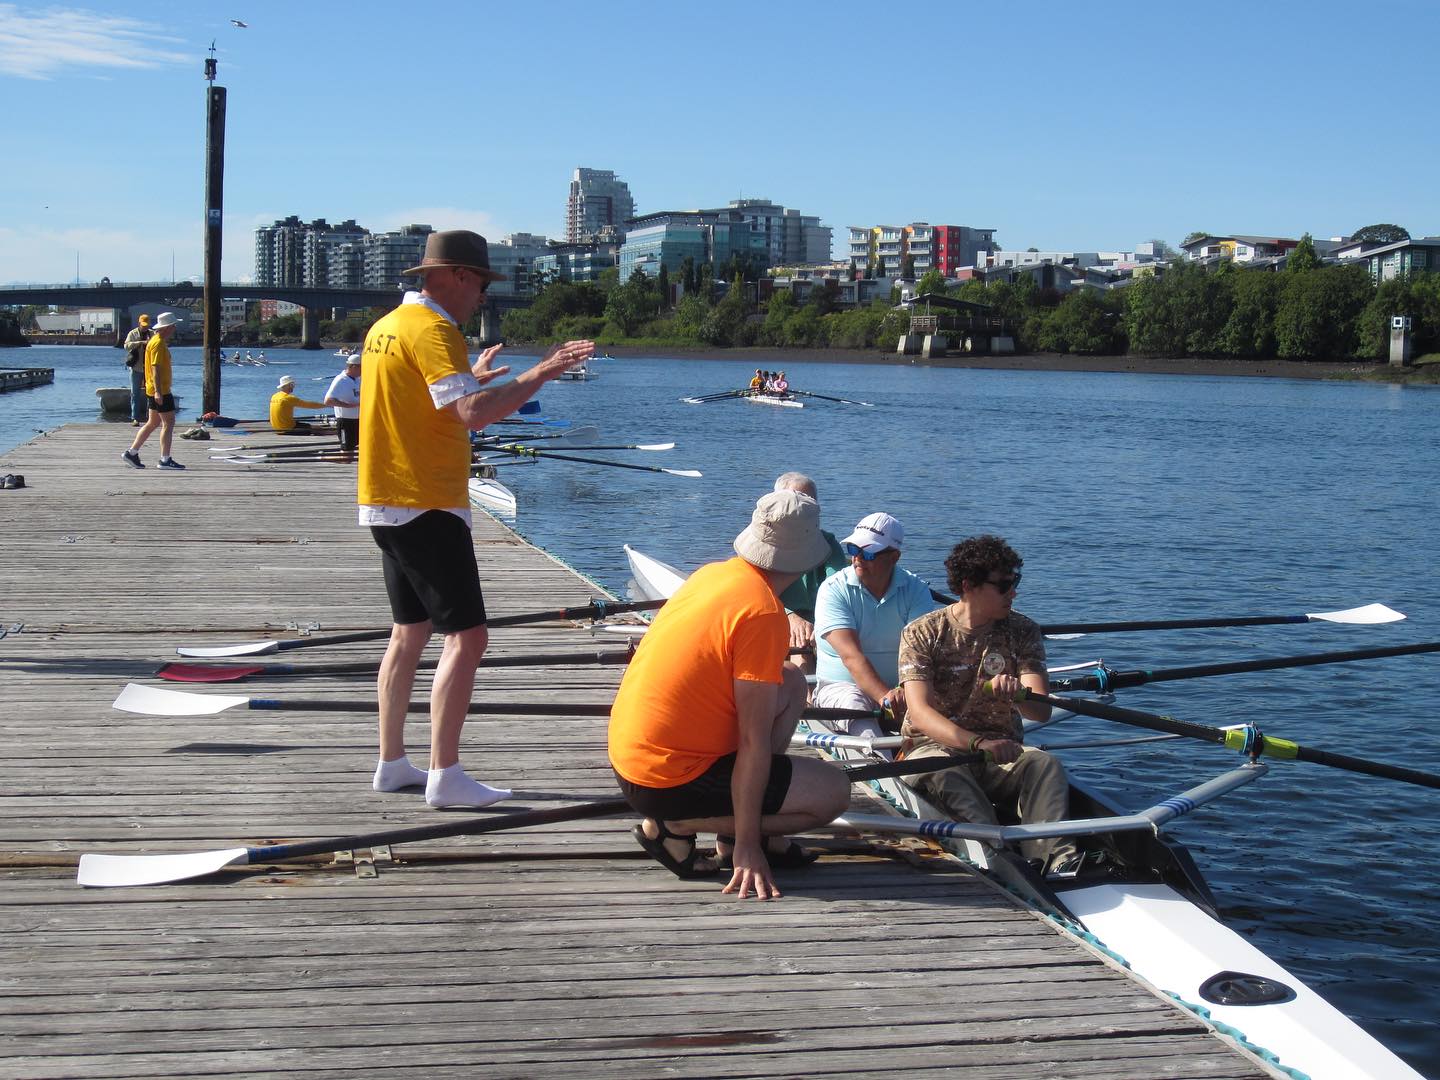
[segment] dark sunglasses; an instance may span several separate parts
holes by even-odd
[[[1022,579],[1022,573],[1017,571],[1012,577],[1004,578],[997,580],[989,579],[984,583],[994,586],[998,592],[1005,594],[1018,587]]]
[[[867,562],[873,561],[883,554],[893,549],[885,548],[870,552],[852,543],[846,543],[841,546],[845,554],[851,558],[858,557]]]

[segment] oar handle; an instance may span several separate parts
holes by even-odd
[[[655,610],[663,606],[665,599],[628,602],[614,602],[595,597],[583,605],[564,608],[552,611],[506,616],[486,620],[489,627],[501,627],[549,621],[559,621],[581,619],[601,620],[610,615]]]
[[[954,755],[933,756],[895,761],[887,761],[848,767],[844,770],[849,781],[854,783],[883,778],[922,774],[962,765],[984,762],[989,755],[982,753],[966,753]]]
[[[345,837],[260,847],[247,849],[247,862],[251,864],[282,861],[316,854],[372,847],[381,844],[399,844],[463,835],[471,835],[610,815],[630,811],[629,805],[622,799],[609,799],[557,808],[499,815],[478,820],[472,819],[444,824]]]

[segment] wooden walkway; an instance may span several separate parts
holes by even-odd
[[[1188,1078],[1273,1075],[1192,1017],[968,871],[916,844],[821,840],[833,853],[807,872],[782,875],[783,902],[737,904],[711,883],[680,883],[643,856],[618,818],[397,847],[370,878],[345,863],[258,866],[164,887],[85,891],[73,883],[79,852],[199,851],[430,824],[445,819],[415,794],[373,793],[374,713],[229,711],[209,717],[147,719],[110,708],[125,681],[147,681],[177,646],[296,636],[286,623],[319,624],[324,634],[385,626],[389,619],[372,541],[355,523],[350,470],[312,465],[235,466],[206,460],[215,443],[176,442],[186,473],[129,470],[119,459],[129,427],[85,424],[44,436],[0,458],[0,471],[24,473],[28,488],[1,492],[0,636],[0,1076],[28,1078],[198,1076],[412,1077],[885,1076]],[[620,667],[482,668],[476,699],[551,703],[554,717],[472,717],[463,758],[474,774],[518,791],[491,814],[614,796],[602,719],[565,717],[563,704],[608,701]],[[579,604],[600,591],[480,513],[475,536],[492,616]],[[270,697],[369,698],[370,679],[319,675],[179,689]],[[493,653],[622,648],[569,625],[494,630]],[[272,656],[293,663],[379,658],[379,642]],[[412,751],[424,759],[424,714],[411,723]]]

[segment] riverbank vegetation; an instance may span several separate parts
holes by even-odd
[[[939,272],[929,272],[916,283],[916,294],[937,293],[983,305],[1012,324],[1019,351],[1188,358],[1385,361],[1388,357],[1390,316],[1410,315],[1416,355],[1440,350],[1440,273],[1421,274],[1374,285],[1363,267],[1322,265],[1307,235],[1280,271],[1247,268],[1228,260],[1211,267],[1179,259],[1114,291],[1080,288],[1066,294],[1037,287],[1029,275],[1013,283],[969,281],[947,288]],[[598,283],[545,283],[532,307],[506,314],[502,331],[505,341],[543,343],[587,336],[604,345],[891,349],[908,328],[910,311],[893,307],[898,294],[864,309],[838,310],[835,285],[817,285],[802,305],[785,289],[759,301],[757,284],[738,275],[726,289],[712,289],[708,276],[694,275],[697,286],[671,305],[668,272],[663,266],[659,280],[640,273],[620,284],[617,270],[608,271]]]

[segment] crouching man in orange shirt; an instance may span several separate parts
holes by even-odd
[[[611,713],[608,754],[624,797],[645,819],[634,831],[642,847],[681,879],[732,872],[724,891],[766,899],[780,896],[772,870],[804,866],[816,858],[786,836],[829,822],[844,812],[849,803],[849,784],[841,770],[814,759],[789,757],[785,753],[806,703],[806,684],[800,669],[786,663],[790,627],[778,594],[828,555],[815,500],[787,489],[760,498],[749,526],[734,539],[735,558],[705,566],[691,576],[660,611],[629,664]],[[696,831],[717,833],[716,860],[696,850]]]

